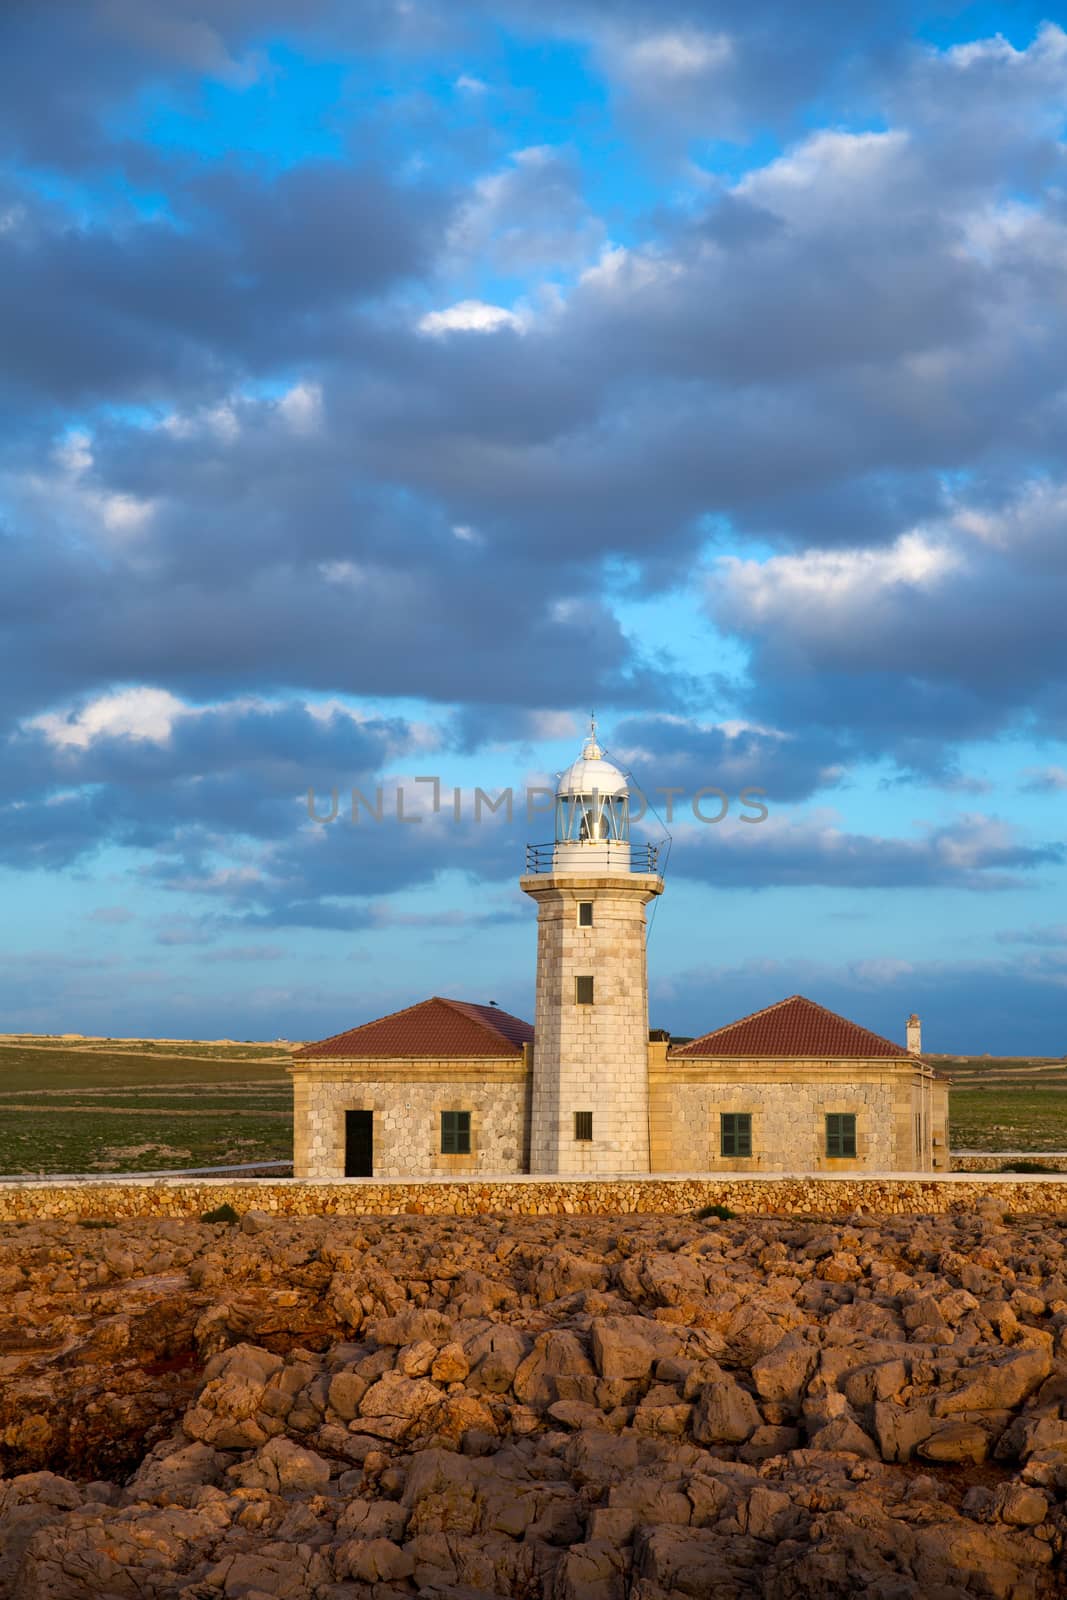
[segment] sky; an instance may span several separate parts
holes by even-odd
[[[693,1035],[799,991],[895,1039],[917,1010],[930,1052],[1067,1052],[1067,35],[1051,8],[862,0],[344,0],[14,0],[0,26],[0,1029],[175,1037],[318,1038],[438,992],[533,1014],[535,907],[517,888],[526,846],[551,835],[531,796],[575,756],[594,707],[603,743],[657,808],[634,832],[673,840],[649,940],[650,1024]],[[722,790],[725,816],[698,821],[692,796]],[[755,824],[740,799],[759,788],[768,815]]]

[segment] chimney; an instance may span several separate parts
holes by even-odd
[[[906,1027],[906,1045],[908,1053],[917,1055],[921,1053],[922,1048],[921,1037],[921,1023],[918,1015],[913,1013],[908,1017]]]

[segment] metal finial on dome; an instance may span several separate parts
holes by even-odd
[[[597,741],[597,725],[595,711],[590,712],[590,732],[582,751],[582,758],[588,760],[600,759],[603,753]]]

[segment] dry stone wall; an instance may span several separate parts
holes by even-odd
[[[989,1173],[1002,1172],[1008,1167],[1018,1167],[1030,1164],[1050,1172],[1067,1172],[1067,1152],[1026,1152],[1008,1151],[1004,1152],[954,1152],[951,1157],[951,1168],[954,1172],[971,1173]]]
[[[50,1218],[198,1217],[226,1203],[240,1213],[255,1210],[279,1216],[438,1215],[562,1215],[677,1214],[717,1204],[737,1214],[800,1215],[832,1218],[969,1213],[992,1198],[1005,1214],[1057,1214],[1067,1211],[1067,1176],[1029,1179],[991,1174],[983,1176],[957,1175],[936,1177],[725,1177],[636,1180],[478,1179],[413,1182],[264,1180],[172,1180],[11,1181],[0,1184],[0,1222]]]

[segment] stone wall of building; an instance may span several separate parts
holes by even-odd
[[[988,1203],[1007,1214],[1061,1214],[1067,1201],[1067,1176],[1027,1179],[997,1175],[765,1177],[732,1174],[717,1178],[588,1179],[432,1180],[419,1182],[260,1180],[103,1179],[86,1181],[10,1180],[0,1183],[0,1223],[42,1218],[113,1219],[142,1216],[194,1217],[228,1203],[240,1214],[253,1209],[281,1216],[429,1214],[434,1215],[531,1214],[570,1215],[678,1214],[720,1204],[737,1214],[791,1215],[836,1218],[966,1213]]]
[[[623,1048],[613,1043],[609,1021],[603,1034],[592,1032],[586,1078],[539,1072],[530,1046],[521,1060],[337,1060],[294,1063],[294,1172],[298,1178],[341,1178],[345,1169],[345,1111],[373,1112],[375,1178],[522,1174],[531,1170],[531,1146],[540,1128],[542,1161],[550,1138],[558,1144],[561,1177],[643,1171],[637,1164],[650,1149],[652,1173],[913,1171],[947,1169],[945,1084],[916,1072],[911,1061],[854,1063],[674,1060],[663,1042],[646,1043],[648,1106],[630,1079]],[[720,1155],[719,1117],[730,1110],[751,1113],[754,1155],[748,1159]],[[825,1154],[825,1115],[851,1111],[857,1118],[857,1158],[832,1160]],[[440,1113],[446,1109],[471,1112],[471,1154],[445,1156],[440,1149]],[[574,1139],[573,1111],[590,1108],[595,1121],[592,1148]],[[612,1140],[605,1133],[627,1121],[623,1111],[637,1122],[630,1139]]]
[[[913,1063],[872,1060],[861,1065],[818,1061],[753,1061],[677,1059],[669,1057],[665,1043],[649,1045],[652,1170],[665,1172],[734,1170],[835,1172],[933,1170],[946,1164],[936,1080],[915,1071]],[[832,1159],[826,1155],[825,1117],[838,1111],[856,1115],[857,1157]],[[721,1155],[720,1116],[734,1111],[752,1115],[752,1157]]]
[[[299,1178],[341,1178],[345,1168],[345,1113],[351,1109],[373,1112],[373,1177],[394,1178],[520,1173],[526,1169],[529,1071],[525,1063],[513,1060],[476,1062],[316,1063],[294,1068],[294,1174]],[[470,1154],[459,1155],[441,1153],[441,1112],[449,1110],[470,1112]]]
[[[777,1082],[754,1079],[743,1083],[661,1082],[653,1089],[653,1171],[698,1171],[735,1170],[781,1172],[798,1170],[891,1170],[903,1164],[896,1159],[894,1117],[894,1086],[888,1082]],[[825,1155],[825,1115],[834,1112],[850,1112],[856,1115],[857,1158],[832,1160]],[[752,1157],[721,1156],[720,1115],[732,1112],[748,1112],[752,1118]],[[902,1165],[913,1171],[916,1165],[913,1158]]]

